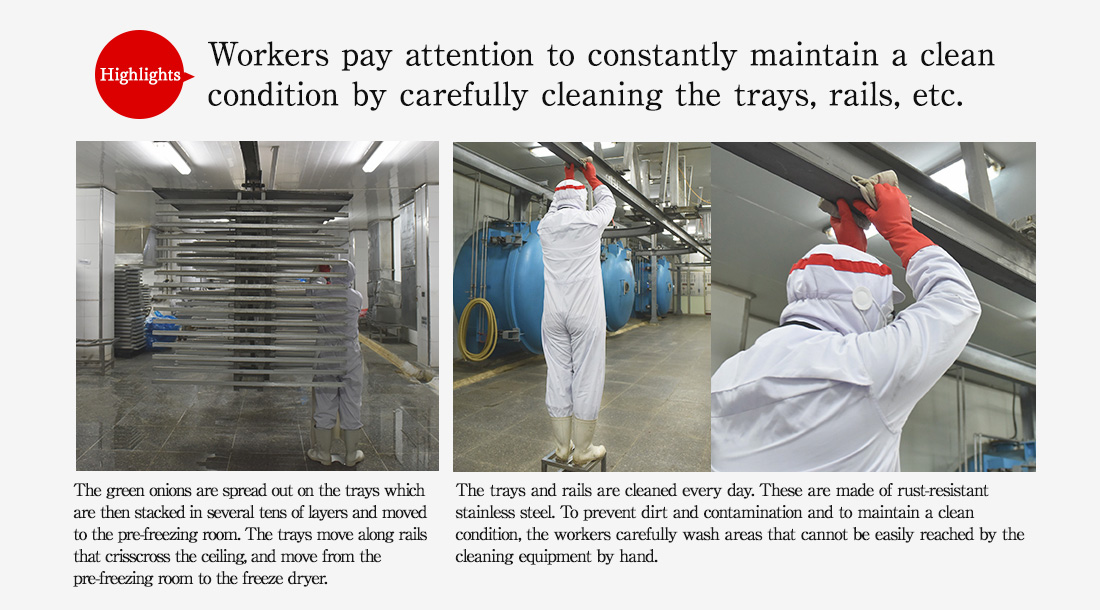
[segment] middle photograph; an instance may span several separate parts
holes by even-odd
[[[657,471],[709,471],[710,247],[710,143],[675,142],[461,142],[454,146],[454,471]]]

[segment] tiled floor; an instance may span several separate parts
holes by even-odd
[[[709,398],[710,326],[708,316],[669,316],[657,326],[644,325],[608,339],[605,387],[594,443],[606,445],[608,471],[707,471],[710,463],[710,415]],[[454,471],[540,471],[540,460],[552,447],[552,430],[544,404],[546,365],[537,361],[454,391]],[[455,380],[478,372],[469,365],[458,365]],[[478,367],[487,370],[494,364]]]
[[[303,470],[329,469],[305,457],[310,444],[309,389],[289,388],[235,391],[228,387],[153,383],[152,355],[147,352],[132,358],[119,358],[108,373],[78,372],[76,387],[76,466],[78,470]],[[365,369],[362,414],[366,439],[359,444],[367,457],[355,470],[438,470],[438,395],[427,385],[411,381],[397,372],[391,364],[367,348],[362,349]],[[333,452],[343,453],[343,443],[334,441]],[[344,469],[336,462],[330,469]]]

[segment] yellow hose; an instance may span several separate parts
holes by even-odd
[[[482,361],[489,357],[495,348],[497,337],[497,325],[494,311],[490,303],[485,298],[475,298],[470,301],[464,309],[460,318],[458,331],[459,335],[459,347],[464,358],[470,361]],[[486,343],[482,351],[475,354],[469,351],[466,345],[467,332],[470,314],[476,304],[483,306],[487,314],[488,326],[486,333]]]

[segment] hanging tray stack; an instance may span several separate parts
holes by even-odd
[[[157,331],[161,335],[173,335],[175,340],[153,343],[171,351],[156,355],[157,382],[222,385],[237,388],[290,387],[340,387],[338,381],[318,379],[319,374],[331,375],[344,371],[347,361],[324,346],[340,338],[326,333],[318,315],[344,312],[347,291],[338,285],[313,283],[319,278],[335,274],[316,271],[317,265],[332,265],[348,257],[347,208],[352,195],[345,192],[253,191],[157,189],[158,258],[156,307],[177,317],[179,331]]]
[[[147,348],[144,332],[145,321],[150,309],[150,288],[142,284],[141,279],[142,270],[140,266],[130,265],[115,265],[115,307],[114,311],[115,333],[115,343],[114,347],[116,355],[125,357],[135,355]]]

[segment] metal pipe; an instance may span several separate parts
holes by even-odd
[[[653,248],[650,252],[650,259],[651,266],[650,271],[649,282],[651,306],[651,318],[650,322],[654,324],[658,322],[658,315],[657,294],[658,266],[656,251],[656,246],[658,237],[656,234],[651,236],[651,244]]]
[[[669,200],[669,176],[670,166],[671,142],[665,142],[662,159],[662,169],[660,191],[658,202],[661,207],[666,206]]]

